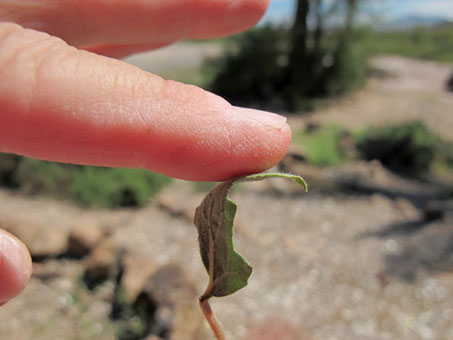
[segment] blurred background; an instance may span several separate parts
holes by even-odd
[[[231,196],[239,204],[235,238],[236,246],[255,268],[247,288],[212,303],[229,339],[279,339],[296,340],[319,339],[453,339],[453,2],[449,0],[272,0],[268,13],[254,30],[233,37],[211,41],[183,41],[162,50],[130,56],[124,60],[166,78],[194,84],[223,96],[233,104],[270,110],[286,115],[294,133],[290,151],[276,169],[303,175],[310,186],[309,194],[283,180],[237,185]],[[194,210],[213,184],[183,182],[143,170],[110,169],[46,162],[2,153],[0,157],[0,226],[18,236],[29,246],[34,262],[34,273],[30,284],[23,294],[0,309],[0,339],[89,339],[148,340],[213,339],[197,306],[197,296],[204,290],[208,278],[199,258],[196,230],[192,223]]]

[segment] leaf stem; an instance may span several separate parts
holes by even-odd
[[[208,301],[209,297],[205,297],[205,295],[202,295],[199,299],[201,309],[202,309],[203,313],[211,328],[217,340],[226,340],[225,336],[222,329],[220,325],[216,319],[214,312],[212,310],[210,305]]]

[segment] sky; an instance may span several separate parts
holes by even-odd
[[[447,19],[453,20],[453,0],[373,0],[368,2],[373,3],[373,9],[385,18],[393,19],[410,15],[435,16]],[[266,15],[263,19],[264,22],[282,22],[290,20],[295,6],[295,0],[272,0],[268,11]],[[335,0],[326,0],[330,2]]]

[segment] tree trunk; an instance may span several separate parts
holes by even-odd
[[[296,13],[294,23],[291,32],[291,44],[288,68],[288,74],[289,82],[294,85],[299,84],[298,79],[304,78],[306,76],[305,71],[306,70],[307,52],[308,28],[307,21],[310,8],[310,0],[298,0]]]
[[[332,66],[327,69],[325,75],[327,83],[331,82],[335,79],[341,82],[342,77],[341,75],[346,66],[346,64],[352,62],[348,54],[349,46],[351,40],[351,36],[353,32],[353,26],[359,0],[344,0],[346,6],[346,10],[343,28],[340,32],[338,39],[338,43],[332,54],[333,56],[333,62]]]
[[[358,3],[358,0],[345,0],[347,6],[345,19],[344,23],[343,30],[339,38],[339,43],[334,53],[335,59],[341,54],[348,43],[351,37],[352,30],[356,12]]]
[[[352,31],[354,21],[356,12],[357,10],[358,0],[346,0],[347,10],[344,24],[344,28],[340,42],[341,44],[345,44],[349,38]]]
[[[314,34],[314,54],[316,57],[320,57],[321,53],[321,47],[322,39],[324,31],[323,23],[322,8],[322,0],[316,0],[315,14],[316,16],[316,26]]]

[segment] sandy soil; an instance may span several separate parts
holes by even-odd
[[[361,129],[373,125],[380,125],[398,123],[408,121],[419,120],[425,122],[428,127],[446,139],[453,140],[453,93],[446,92],[446,82],[453,72],[453,67],[447,65],[415,60],[394,56],[383,56],[372,60],[372,65],[377,72],[369,81],[366,87],[357,93],[334,102],[326,108],[306,117],[293,119],[294,126],[298,126],[306,120],[313,120],[322,124],[338,124],[345,128],[353,130]]]

